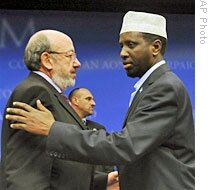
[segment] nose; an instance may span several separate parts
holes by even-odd
[[[74,61],[74,67],[77,68],[81,67],[81,64],[79,60],[78,59],[77,57]]]
[[[96,104],[94,100],[92,100],[92,105],[95,106]]]
[[[122,60],[124,60],[129,56],[127,51],[126,50],[125,46],[124,48],[123,46],[120,52],[120,56]]]

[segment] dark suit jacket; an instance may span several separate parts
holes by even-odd
[[[99,165],[95,165],[94,168],[95,168],[94,177],[93,186],[93,190],[106,190],[107,185],[107,181],[108,173],[113,171],[114,169],[114,167],[112,166]],[[105,127],[102,125],[94,121],[92,121],[87,119],[86,121],[86,125],[89,130],[102,130],[106,131]]]
[[[45,190],[49,189],[54,190],[89,190],[91,184],[93,169],[92,165],[71,161],[66,161],[58,158],[63,158],[64,154],[55,154],[51,157],[47,156],[45,152],[46,144],[46,138],[42,136],[33,135],[21,130],[15,130],[9,127],[10,122],[4,119],[2,130],[2,163],[4,175],[4,180],[6,176],[7,190]],[[13,101],[22,101],[34,106],[37,99],[40,99],[45,106],[50,110],[51,110],[56,120],[78,125],[78,129],[84,129],[85,127],[79,117],[55,88],[40,76],[34,73],[30,73],[28,77],[16,87],[9,99],[6,107],[11,107]],[[53,144],[57,142],[52,142]]]
[[[97,164],[119,165],[120,185],[121,190],[194,190],[194,162],[195,158],[194,151],[194,124],[189,96],[183,84],[177,76],[170,71],[167,65],[162,65],[154,71],[144,83],[142,93],[137,93],[126,115],[122,131],[118,133],[112,133],[108,136],[102,129],[96,132],[79,130],[75,127],[67,128],[70,125],[59,122],[55,122],[51,128],[51,132],[47,140],[47,148],[48,154],[52,153],[63,154],[65,160],[76,160],[84,162],[91,162]],[[52,144],[55,140],[57,144]]]

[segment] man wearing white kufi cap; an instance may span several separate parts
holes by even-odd
[[[120,54],[123,64],[128,76],[133,77],[140,77],[139,81],[135,84],[135,88],[129,108],[124,121],[123,128],[120,132],[114,132],[108,135],[101,131],[80,131],[75,126],[55,121],[48,113],[39,112],[38,120],[33,117],[34,108],[26,107],[30,111],[17,118],[19,121],[29,125],[14,124],[14,128],[21,128],[34,133],[42,135],[48,135],[47,148],[49,154],[56,151],[63,153],[65,160],[77,160],[88,163],[110,165],[118,165],[119,173],[120,190],[194,190],[194,162],[195,158],[194,143],[194,123],[192,113],[192,109],[188,93],[182,82],[168,67],[163,57],[165,51],[167,35],[166,32],[166,22],[165,18],[159,15],[140,12],[129,11],[124,17],[119,40],[121,48]],[[18,116],[11,115],[8,118],[15,120]],[[44,110],[39,103],[40,108]],[[13,113],[19,114],[13,110]]]

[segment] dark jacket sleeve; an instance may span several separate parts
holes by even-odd
[[[91,190],[106,190],[107,184],[108,173],[102,172],[96,170],[94,174],[93,189]]]
[[[121,131],[108,134],[103,130],[94,131],[78,130],[77,127],[68,124],[57,122],[54,123],[50,131],[47,141],[47,148],[48,154],[62,154],[61,158],[68,160],[75,160],[88,163],[107,165],[122,165],[130,163],[140,158],[165,142],[167,143],[167,139],[172,135],[177,117],[177,101],[176,94],[171,86],[158,85],[158,86],[150,91],[148,91],[146,97],[143,93],[138,97],[142,100],[137,101],[135,107],[130,114],[130,117]],[[157,98],[150,98],[155,97]]]

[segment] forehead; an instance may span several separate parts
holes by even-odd
[[[127,41],[135,41],[139,40],[143,38],[143,36],[141,32],[126,32],[121,34],[120,33],[119,42],[120,43]]]
[[[57,50],[64,51],[68,51],[66,50],[71,51],[73,50],[74,52],[75,47],[74,49],[73,41],[67,36],[56,36],[58,37],[54,39],[56,40],[52,40],[52,44],[51,44],[53,48],[55,48]]]
[[[92,93],[88,90],[86,89],[79,89],[77,94],[81,97],[85,97],[83,98],[88,97],[93,97]]]

